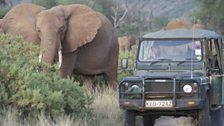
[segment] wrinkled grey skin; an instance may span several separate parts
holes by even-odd
[[[41,41],[41,45],[40,43],[41,50],[47,50],[42,52],[42,62],[52,64],[59,49],[62,49],[62,63],[60,69],[61,76],[64,77],[70,76],[74,73],[78,73],[82,75],[93,75],[104,74],[106,78],[108,84],[115,90],[117,86],[117,77],[118,55],[118,38],[116,32],[111,23],[105,16],[100,13],[94,11],[86,6],[80,5],[69,5],[65,6],[57,6],[52,8],[48,10],[44,10],[37,15],[37,21],[36,26],[39,30],[39,34]],[[65,32],[65,35],[57,34]],[[76,23],[81,22],[83,23]]]
[[[109,85],[115,89],[117,85],[118,44],[118,40],[116,32],[109,20],[103,15],[99,13],[94,11],[90,8],[86,6],[82,5],[70,5],[64,6],[60,5],[47,10],[40,6],[33,4],[20,4],[11,9],[2,20],[3,24],[2,28],[4,32],[13,35],[21,35],[25,40],[30,41],[36,44],[40,45],[40,55],[41,53],[40,61],[44,63],[51,64],[55,62],[56,57],[60,57],[57,52],[62,51],[62,63],[60,69],[60,75],[63,77],[70,77],[72,74],[77,73],[83,75],[93,75],[104,74]]]

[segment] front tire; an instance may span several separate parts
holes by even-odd
[[[209,101],[207,95],[206,96],[204,100],[203,107],[203,108],[198,111],[198,126],[210,126],[211,122],[210,113],[209,105]]]
[[[136,120],[136,114],[137,116],[136,111],[130,110],[125,110],[124,113],[124,117],[125,115],[124,120],[124,126],[135,126]]]

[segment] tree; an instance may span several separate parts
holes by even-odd
[[[113,13],[115,15],[112,16],[113,22],[114,27],[116,28],[121,24],[125,17],[128,11],[128,5],[127,0],[125,0],[125,9],[122,15],[119,17],[119,4],[117,0],[116,3],[114,7],[112,7]]]
[[[84,4],[88,5],[90,1],[91,0],[57,0],[57,4],[65,4],[63,5],[70,4]]]
[[[159,30],[166,26],[169,21],[169,18],[165,15],[161,16],[157,16],[152,19],[153,27],[152,25],[152,30],[155,31]]]
[[[224,30],[224,21],[223,23],[224,17],[223,13],[224,9],[224,1],[222,0],[194,0],[195,3],[198,4],[198,8],[193,14],[194,18],[195,16],[194,20],[199,19],[205,24],[208,28],[216,30],[223,32]]]
[[[7,6],[12,7],[13,5],[11,0],[0,0],[0,6]]]

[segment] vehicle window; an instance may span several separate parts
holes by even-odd
[[[154,41],[142,41],[140,45],[139,54],[138,58],[139,58],[140,61],[156,61],[162,59],[169,59],[173,61],[180,61],[193,60],[197,61],[201,60],[202,56],[202,50],[201,43],[200,41],[184,40],[158,40]]]
[[[208,60],[208,67],[214,69],[219,69],[220,67],[219,68],[220,61],[218,53],[219,52],[218,47],[218,40],[216,40],[212,39],[208,41],[208,49],[209,53],[208,57],[209,56],[207,60]],[[215,71],[213,72],[218,72],[216,71]]]

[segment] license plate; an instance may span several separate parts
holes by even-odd
[[[172,100],[147,100],[145,104],[146,107],[151,108],[169,108],[173,107],[173,103]]]

